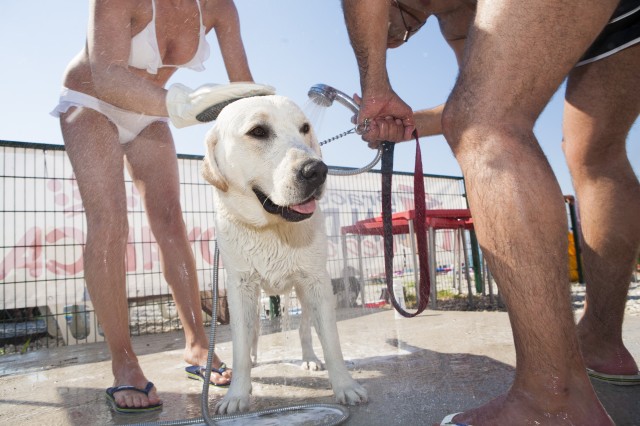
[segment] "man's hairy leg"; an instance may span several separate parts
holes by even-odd
[[[578,346],[570,304],[568,275],[566,215],[561,190],[533,133],[535,120],[573,65],[605,24],[615,5],[613,0],[605,7],[602,2],[575,0],[564,2],[537,0],[524,3],[507,0],[497,1],[479,2],[476,20],[471,30],[459,78],[445,110],[444,121],[445,134],[465,175],[469,200],[479,240],[509,311],[517,357],[516,373],[513,385],[507,394],[483,406],[456,416],[455,421],[473,424],[562,424],[606,424],[611,422],[598,400],[586,375]],[[581,27],[571,27],[572,22],[579,22]]]
[[[563,146],[572,175],[577,196],[584,239],[583,254],[585,269],[587,300],[584,314],[578,325],[578,334],[586,366],[602,373],[613,374],[636,374],[639,368],[622,341],[622,325],[630,278],[640,246],[640,223],[637,219],[640,208],[640,186],[626,154],[626,141],[629,130],[640,113],[640,45],[627,49],[606,59],[576,69],[569,75],[565,108]]]

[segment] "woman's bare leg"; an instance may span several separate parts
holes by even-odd
[[[204,329],[196,268],[193,252],[188,240],[180,202],[180,192],[178,166],[174,144],[168,126],[164,123],[157,122],[148,127],[132,142],[126,145],[126,157],[130,174],[143,200],[149,223],[159,248],[164,276],[171,288],[173,296],[185,334],[186,344],[184,355],[185,361],[192,365],[206,365],[208,350],[208,339]],[[212,381],[217,384],[225,384],[229,382],[231,370],[225,372],[223,377],[216,373],[212,373]],[[213,368],[220,368],[221,360],[215,354]]]
[[[144,375],[132,348],[129,330],[129,315],[125,284],[125,253],[128,234],[126,199],[123,175],[123,152],[114,126],[101,114],[88,108],[72,108],[61,116],[61,126],[67,153],[72,165],[82,198],[87,222],[87,234],[84,255],[85,281],[94,307],[104,332],[111,355],[114,386],[130,385],[143,389],[148,381]],[[154,387],[148,396],[136,391],[120,391],[114,395],[117,405],[125,407],[143,407],[161,402]]]

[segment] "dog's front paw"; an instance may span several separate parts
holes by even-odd
[[[301,365],[301,369],[311,371],[319,371],[324,370],[324,366],[321,361],[317,360],[314,361],[312,360],[307,361],[303,360]]]
[[[248,394],[236,395],[228,393],[221,401],[217,403],[215,408],[215,412],[219,414],[231,414],[241,412],[248,411],[249,407],[249,403],[250,399]]]
[[[303,356],[301,367],[303,370],[314,371],[319,371],[324,370],[324,366],[322,362],[314,354],[312,355]]]
[[[341,404],[351,405],[355,405],[367,402],[368,398],[366,389],[359,384],[354,380],[351,379],[351,381],[342,385],[334,386],[334,391],[335,397],[337,402]]]

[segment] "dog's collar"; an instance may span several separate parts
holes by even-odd
[[[298,222],[310,218],[314,213],[302,213],[294,210],[287,206],[281,206],[276,204],[272,202],[270,198],[260,190],[254,187],[253,191],[262,205],[265,211],[271,214],[275,214],[279,215],[287,221],[292,222]],[[313,197],[313,196],[309,198],[310,201]]]

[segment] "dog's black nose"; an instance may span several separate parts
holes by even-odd
[[[319,160],[309,160],[303,164],[299,172],[299,178],[304,181],[311,185],[316,186],[322,185],[325,182],[328,171],[328,168],[325,163]]]

